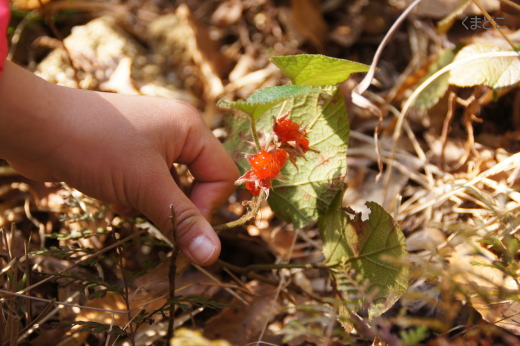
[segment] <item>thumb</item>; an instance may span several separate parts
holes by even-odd
[[[212,227],[196,206],[191,201],[181,190],[176,184],[168,169],[165,169],[149,179],[144,189],[145,195],[140,198],[141,203],[138,203],[138,207],[168,238],[173,239],[170,206],[173,206],[176,218],[176,240],[180,249],[189,259],[198,264],[203,265],[210,265],[219,257],[221,247],[219,239]]]

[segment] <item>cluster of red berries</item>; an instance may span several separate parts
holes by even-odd
[[[296,156],[300,156],[304,157],[305,152],[309,151],[309,140],[306,138],[307,132],[305,128],[300,128],[300,125],[294,122],[290,118],[288,120],[289,112],[281,117],[274,123],[273,128],[274,132],[280,140],[283,147],[290,150],[296,150],[297,152]],[[294,145],[290,144],[290,142],[294,142]]]
[[[305,153],[309,150],[309,140],[306,138],[307,130],[288,118],[291,110],[274,122],[273,129],[274,134],[272,142],[255,154],[246,154],[246,157],[251,167],[246,173],[237,180],[237,184],[245,183],[245,187],[254,195],[258,195],[263,188],[267,195],[272,185],[272,180],[278,177],[288,158],[296,167],[296,158],[301,157],[305,157]]]

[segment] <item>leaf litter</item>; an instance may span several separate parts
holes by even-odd
[[[208,339],[226,339],[231,345],[262,341],[278,344],[456,344],[474,342],[518,344],[518,210],[520,109],[516,62],[513,54],[501,70],[509,75],[506,81],[489,67],[485,76],[466,73],[462,64],[457,68],[465,83],[452,79],[445,91],[434,92],[423,109],[410,108],[398,123],[398,116],[440,53],[466,43],[466,48],[492,46],[487,64],[497,64],[491,53],[497,50],[513,52],[496,30],[465,30],[461,24],[465,16],[485,16],[472,5],[469,12],[457,12],[443,28],[447,35],[437,33],[434,24],[457,9],[459,1],[426,1],[422,6],[432,5],[435,11],[421,6],[393,36],[383,52],[376,77],[365,96],[383,115],[377,138],[373,136],[380,120],[365,109],[351,104],[348,94],[363,77],[358,73],[341,85],[349,111],[350,141],[346,159],[347,189],[340,202],[356,212],[366,211],[365,201],[375,200],[396,220],[409,250],[409,288],[401,299],[387,301],[384,315],[370,319],[368,310],[345,311],[344,323],[338,323],[334,288],[325,268],[304,266],[325,261],[327,246],[317,227],[317,214],[306,215],[303,222],[288,223],[278,216],[283,207],[264,205],[253,224],[220,233],[224,246],[222,262],[206,269],[179,264],[177,296],[196,297],[177,302],[176,327],[203,331],[189,338],[195,344],[209,343]],[[215,133],[228,134],[223,125],[230,112],[216,108],[218,99],[246,99],[261,87],[282,85],[286,80],[268,59],[302,52],[323,54],[369,64],[382,37],[405,7],[405,2],[327,1],[275,2],[260,0],[212,2],[193,0],[180,4],[163,1],[93,1],[88,3],[55,0],[38,2],[16,1],[16,6],[38,8],[42,2],[49,13],[79,9],[57,20],[77,74],[63,50],[32,46],[30,37],[45,37],[44,24],[29,26],[18,17],[11,24],[27,34],[11,45],[14,61],[34,68],[45,78],[64,85],[116,92],[179,98],[197,105]],[[2,343],[60,341],[84,344],[125,342],[143,344],[165,341],[166,320],[168,257],[171,249],[152,232],[138,227],[133,218],[120,214],[66,186],[25,181],[5,165],[0,167],[1,295],[0,339]],[[500,24],[514,43],[519,44],[513,10],[502,2],[478,1]],[[247,211],[241,203],[250,197],[240,188],[215,215],[215,225],[239,218]],[[375,310],[374,293],[358,281],[357,292]],[[187,187],[191,179],[186,169],[179,166],[180,180]],[[179,329],[172,344],[185,340],[188,331]],[[378,160],[383,163],[388,179],[379,178]],[[274,270],[272,264],[296,265]],[[309,154],[309,166],[316,158]],[[319,139],[311,132],[311,142]]]

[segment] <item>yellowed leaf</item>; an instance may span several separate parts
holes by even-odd
[[[520,302],[516,300],[510,299],[501,301],[487,302],[478,296],[476,296],[471,298],[471,304],[478,312],[482,314],[482,318],[487,322],[492,323],[517,335],[520,335]]]
[[[313,0],[291,0],[291,6],[294,28],[309,40],[315,47],[321,51],[323,50],[323,44],[328,28],[328,26],[323,17],[320,9],[320,5],[319,1]]]
[[[230,346],[231,344],[225,340],[209,340],[204,337],[201,332],[183,328],[175,331],[175,337],[170,340],[170,346]]]
[[[245,296],[244,299],[250,304],[246,305],[236,299],[231,302],[234,306],[223,309],[221,312],[206,322],[204,331],[204,335],[211,339],[223,338],[235,345],[243,345],[257,340],[266,323],[272,319],[278,311],[279,305],[276,299],[276,288],[270,285],[256,281],[252,281],[245,286],[251,291],[252,295]]]
[[[452,278],[460,284],[470,298],[470,302],[477,311],[482,314],[483,319],[520,336],[520,303],[517,299],[520,288],[515,280],[497,268],[490,266],[499,259],[495,254],[483,247],[472,239],[456,246],[450,260],[450,270]]]

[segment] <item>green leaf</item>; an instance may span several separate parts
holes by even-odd
[[[263,88],[255,92],[245,101],[240,100],[235,102],[227,102],[222,100],[218,102],[218,105],[224,108],[230,108],[240,110],[250,115],[255,119],[257,119],[269,109],[283,101],[299,96],[303,96],[315,93],[320,93],[324,92],[320,89],[299,85],[285,85],[281,86],[276,86]]]
[[[326,264],[332,266],[331,274],[336,284],[337,288],[343,295],[343,308],[348,311],[367,310],[370,319],[379,316],[390,308],[405,292],[408,286],[408,269],[406,265],[408,256],[405,243],[405,237],[397,224],[387,212],[375,202],[367,202],[366,205],[370,210],[369,220],[363,221],[360,213],[355,213],[349,208],[344,211],[340,209],[342,197],[339,193],[333,205],[326,215],[320,217],[318,223],[323,243],[323,250]]]
[[[292,107],[291,119],[299,124],[308,125],[310,147],[318,152],[310,151],[306,153],[306,160],[301,159],[297,160],[298,168],[288,162],[281,171],[282,179],[275,180],[268,201],[272,209],[280,217],[298,228],[303,227],[317,220],[320,215],[326,213],[338,191],[342,191],[347,169],[346,158],[350,131],[346,107],[343,96],[337,87],[328,86],[323,89],[331,96],[324,100],[316,97],[295,98]],[[271,122],[261,127],[273,126]]]
[[[356,62],[343,59],[334,58],[321,55],[302,54],[300,55],[282,56],[272,57],[270,60],[288,77],[297,85],[320,86],[331,85],[335,85],[344,81],[353,73],[360,72],[365,72],[369,70],[370,66]]]
[[[511,86],[520,82],[520,54],[513,56],[497,56],[475,60],[454,68],[451,70],[449,82],[460,87],[467,87],[479,85],[486,85],[492,88],[501,88]],[[498,47],[482,44],[471,44],[461,49],[455,57],[454,63],[483,54],[489,53],[512,52]]]
[[[401,330],[399,333],[401,341],[403,345],[418,345],[429,336],[430,332],[427,326],[419,326],[406,330]]]
[[[437,78],[436,80],[423,90],[413,104],[418,108],[423,109],[428,109],[435,105],[444,95],[449,86],[449,75],[446,73]],[[449,49],[442,53],[433,64],[429,67],[427,75],[421,80],[421,83],[425,81],[429,77],[444,67],[451,63],[455,55],[455,49]]]
[[[272,133],[273,117],[283,114],[292,108],[290,118],[302,126],[308,126],[310,147],[318,152],[310,151],[306,153],[306,159],[297,159],[298,169],[288,162],[282,170],[280,179],[275,179],[268,200],[271,207],[278,216],[298,228],[303,227],[317,220],[319,216],[328,210],[333,199],[343,187],[343,183],[346,173],[346,157],[349,135],[349,126],[345,102],[343,96],[335,85],[321,88],[323,94],[311,94],[294,97],[271,108],[257,121],[257,129],[260,133],[264,132]],[[249,128],[249,119],[242,117],[234,117],[228,122],[229,134],[228,139],[224,144],[240,167],[242,173],[250,168],[244,157],[244,153],[252,153],[257,150],[251,142],[251,136]]]

